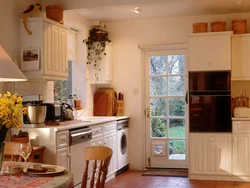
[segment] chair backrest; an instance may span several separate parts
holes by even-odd
[[[12,142],[5,142],[4,153],[5,159],[9,157],[7,156],[10,156],[10,161],[22,161],[22,157],[20,155],[20,144],[22,143]]]
[[[90,181],[90,188],[94,188],[94,186],[97,188],[104,188],[105,184],[105,181],[107,176],[109,164],[112,156],[112,149],[108,148],[110,147],[102,146],[93,146],[85,149],[83,153],[85,163],[85,167],[83,176],[82,180],[82,184],[81,188],[86,188],[87,186],[87,181],[89,168],[88,166],[91,160],[93,162],[92,165],[92,173]]]

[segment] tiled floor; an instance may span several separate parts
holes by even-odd
[[[123,173],[107,183],[106,182],[105,188],[250,188],[250,183],[240,182],[215,181],[190,180],[187,178],[172,177],[142,176],[140,175],[144,172],[138,171],[132,171],[130,170]]]

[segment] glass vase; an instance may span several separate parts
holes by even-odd
[[[0,142],[0,174],[2,174],[2,170],[4,157],[4,152],[5,142]]]

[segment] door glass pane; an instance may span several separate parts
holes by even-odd
[[[169,76],[168,79],[168,95],[171,96],[183,96],[185,95],[184,82],[184,76]]]
[[[169,55],[168,58],[168,74],[184,74],[184,55]]]
[[[156,118],[152,118],[151,121],[151,137],[165,137],[167,136],[167,132],[166,123],[167,123],[166,119],[160,118],[162,119]]]
[[[166,116],[167,112],[166,103],[166,98],[160,97],[162,98],[151,98],[150,101],[151,116]]]
[[[184,160],[186,159],[185,148],[185,141],[183,140],[170,140],[169,143],[169,159],[174,160]]]
[[[183,98],[170,98],[168,99],[169,109],[169,116],[185,116],[185,99]]]
[[[150,59],[150,75],[162,74],[166,74],[166,56],[151,56]]]
[[[163,77],[151,77],[150,80],[150,94],[151,96],[162,95],[166,95],[166,78],[165,76]]]
[[[183,119],[169,119],[169,137],[172,138],[185,138],[185,120]]]

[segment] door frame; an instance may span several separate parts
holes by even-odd
[[[148,160],[146,159],[147,155],[147,148],[146,150],[147,144],[146,146],[147,140],[146,142],[147,136],[147,123],[146,110],[147,106],[146,101],[146,85],[145,81],[147,76],[145,72],[145,58],[146,52],[153,51],[172,50],[186,50],[186,57],[187,65],[184,66],[188,69],[189,66],[188,61],[189,57],[188,56],[188,43],[172,43],[170,44],[148,45],[138,45],[138,47],[141,51],[141,59],[142,83],[142,109],[144,109],[143,116],[142,114],[142,119],[144,123],[144,126],[142,131],[144,135],[143,136],[143,141],[144,139],[143,146],[142,145],[143,149],[144,156],[142,156],[142,160],[143,162],[144,168],[148,168],[147,167]],[[187,166],[189,169],[189,110],[186,110],[187,115],[186,130],[187,128],[186,135],[186,154]],[[188,80],[187,83],[188,85]],[[188,96],[187,99],[188,101]]]

